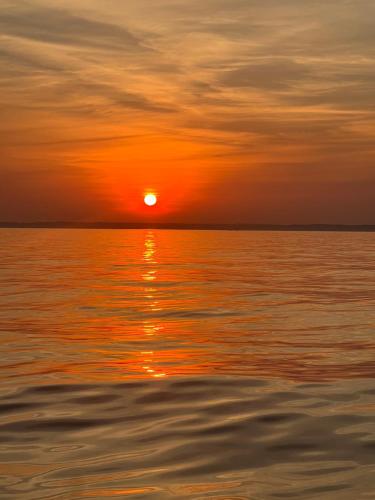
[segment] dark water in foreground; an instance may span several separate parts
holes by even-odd
[[[33,500],[94,498],[207,499],[375,499],[375,233],[304,233],[196,231],[6,230],[0,230],[0,377],[0,498]]]

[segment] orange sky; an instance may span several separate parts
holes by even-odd
[[[98,0],[0,0],[0,87],[1,111],[0,132],[0,221],[116,221],[286,223],[375,223],[375,154],[374,65],[375,37],[373,26],[375,3],[369,0],[348,1],[272,0],[263,3],[257,0],[109,0],[104,3]],[[141,201],[146,190],[158,192],[160,201],[157,209],[145,210]]]

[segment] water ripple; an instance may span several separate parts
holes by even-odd
[[[1,499],[57,500],[117,498],[263,500],[290,498],[313,500],[349,500],[375,497],[375,366],[374,362],[375,234],[339,233],[240,233],[180,231],[108,231],[0,230],[0,338],[2,383],[0,387],[0,495]]]

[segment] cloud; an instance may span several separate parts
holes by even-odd
[[[293,85],[294,83],[307,78],[311,74],[311,70],[304,64],[298,63],[289,59],[277,59],[275,60],[260,62],[256,62],[246,65],[234,70],[223,72],[220,80],[221,84],[233,87],[253,87],[268,90],[279,90],[287,88]]]
[[[337,75],[336,80],[332,77],[321,83],[320,87],[307,89],[304,92],[300,89],[292,93],[284,95],[280,97],[284,102],[298,106],[327,106],[339,110],[355,110],[369,112],[375,111],[374,91],[375,81],[375,72],[374,74],[357,78],[350,75]]]
[[[34,140],[32,136],[25,139],[21,141],[12,142],[7,136],[5,140],[7,144],[14,146],[20,146],[20,145],[29,147],[33,146],[38,148],[41,146],[52,146],[69,145],[73,146],[76,145],[80,146],[85,145],[93,145],[95,146],[101,143],[114,142],[119,142],[128,141],[136,139],[140,139],[142,136],[138,134],[127,134],[129,135],[98,136],[56,140]],[[30,130],[28,134],[32,134],[36,130]],[[3,142],[0,138],[0,144]]]
[[[125,68],[133,65],[155,64],[153,50],[143,44],[141,40],[124,27],[85,18],[63,10],[40,6],[27,2],[13,3],[0,9],[0,31],[3,35],[3,45],[0,51],[0,61],[2,65],[0,85],[1,98],[6,106],[10,96],[15,107],[19,109],[44,110],[74,114],[104,114],[112,111],[131,110],[158,113],[169,113],[173,111],[172,107],[160,103],[141,92],[128,89],[128,82],[124,84]],[[160,68],[161,72],[173,71],[170,64]],[[72,47],[80,50],[72,52]],[[55,43],[55,49],[49,45]]]
[[[124,27],[96,20],[91,20],[71,13],[65,10],[51,7],[44,7],[24,2],[16,2],[4,7],[0,10],[0,32],[6,35],[39,42],[84,48],[108,49],[113,50],[133,50],[138,51],[151,50],[143,45],[141,40]]]
[[[63,96],[68,97],[70,96],[76,99],[80,96],[85,99],[92,97],[97,98],[102,98],[106,101],[96,104],[99,108],[101,105],[104,109],[106,105],[112,106],[117,110],[122,108],[138,110],[147,112],[166,113],[170,113],[175,110],[167,106],[160,105],[150,100],[144,95],[130,92],[119,88],[113,83],[106,83],[92,82],[82,79],[67,79],[57,86],[55,91]]]
[[[20,50],[8,44],[8,46],[4,43],[0,50],[0,63],[2,67],[1,73],[2,75],[19,73],[26,74],[32,71],[60,71],[62,68],[60,63],[39,57],[37,55]]]

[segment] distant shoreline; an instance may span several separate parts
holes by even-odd
[[[21,222],[0,222],[0,228],[47,229],[106,229],[149,230],[153,229],[170,230],[215,230],[238,231],[310,231],[351,232],[375,232],[375,225],[350,225],[328,224],[287,224],[283,225],[271,224],[206,224],[158,223],[117,223],[95,222],[91,223],[85,222],[33,222],[29,223]]]

